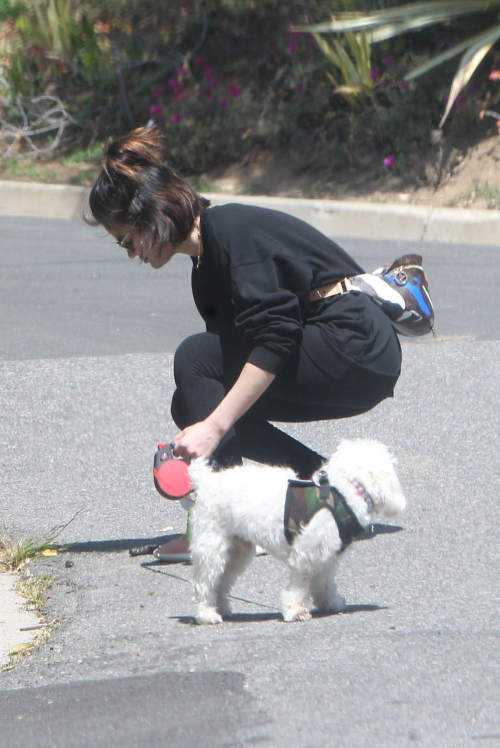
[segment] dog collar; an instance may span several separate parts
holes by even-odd
[[[359,481],[355,479],[351,479],[349,482],[351,483],[357,492],[365,501],[368,507],[369,512],[373,514],[374,508],[374,503],[370,495],[363,485]]]

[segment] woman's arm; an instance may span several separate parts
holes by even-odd
[[[234,424],[259,398],[274,380],[275,375],[251,363],[246,363],[243,368],[239,377],[232,388],[218,406],[205,420],[188,427],[174,437],[176,455],[189,458],[202,457],[210,458],[222,438]]]

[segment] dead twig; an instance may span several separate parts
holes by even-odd
[[[58,146],[68,125],[79,125],[66,110],[63,104],[57,97],[45,95],[30,99],[27,103],[13,93],[9,84],[5,77],[0,75],[0,87],[11,94],[11,105],[17,114],[18,120],[17,125],[0,118],[0,140],[10,144],[0,156],[1,159],[16,157],[24,153],[23,148],[28,148],[32,154],[41,155],[55,150]],[[55,132],[55,138],[48,144],[40,146],[33,140]]]

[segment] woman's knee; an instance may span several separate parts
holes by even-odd
[[[220,351],[220,344],[218,336],[208,333],[199,333],[186,338],[178,347],[174,356],[174,376],[177,386],[185,383],[186,379],[192,376],[213,376],[214,371],[220,367],[221,356]]]
[[[199,340],[203,333],[199,333],[191,336],[182,341],[175,351],[174,358],[174,375],[178,372],[184,372],[192,367],[197,358],[197,350],[199,347]]]
[[[181,397],[178,391],[179,390],[175,390],[172,397],[171,406],[171,415],[172,419],[177,427],[182,430],[188,425],[184,410],[182,403]]]

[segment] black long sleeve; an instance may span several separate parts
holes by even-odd
[[[363,271],[338,245],[307,224],[287,214],[246,205],[229,204],[224,206],[210,208],[201,215],[203,254],[199,269],[193,262],[192,287],[196,305],[209,331],[239,340],[244,347],[248,361],[272,373],[277,373],[293,353],[300,347],[303,327],[309,315],[309,294],[312,289]]]

